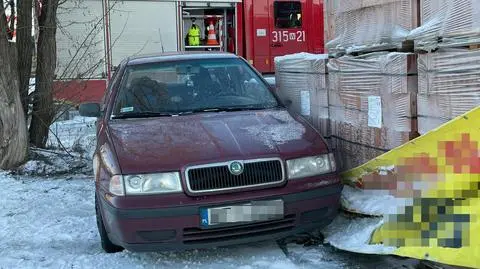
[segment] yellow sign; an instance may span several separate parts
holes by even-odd
[[[475,268],[480,268],[480,218],[480,106],[473,110],[416,139],[409,142],[359,167],[346,172],[342,176],[346,184],[367,190],[386,191],[406,204],[398,206],[396,211],[383,216],[384,222],[372,235],[371,244],[380,244],[397,248],[393,254],[402,256],[435,261],[440,263]],[[361,211],[354,208],[346,208],[351,211]]]

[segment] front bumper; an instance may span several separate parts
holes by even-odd
[[[134,252],[149,251],[196,249],[217,247],[278,239],[324,227],[330,223],[338,213],[340,196],[342,187],[339,183],[330,186],[297,193],[271,196],[267,199],[283,199],[285,207],[285,218],[277,220],[218,228],[202,229],[200,223],[200,208],[206,206],[204,204],[158,209],[121,209],[114,207],[103,198],[99,199],[103,213],[104,222],[110,238],[114,243]],[[222,202],[217,204],[208,204],[209,207],[222,206]],[[234,202],[237,203],[249,202],[249,200]]]

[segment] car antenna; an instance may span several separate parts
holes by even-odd
[[[163,40],[162,39],[161,28],[157,29],[159,30],[160,43],[162,51],[162,53],[166,52],[164,50]]]

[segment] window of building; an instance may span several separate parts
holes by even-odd
[[[276,28],[300,28],[302,25],[302,19],[301,2],[295,1],[275,1],[274,4],[274,14],[275,24]]]

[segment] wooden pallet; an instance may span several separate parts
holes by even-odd
[[[410,40],[405,40],[399,44],[390,46],[382,46],[369,48],[361,49],[357,51],[353,51],[349,53],[350,55],[355,56],[363,55],[365,54],[377,52],[404,52],[402,53],[414,52],[414,42]]]
[[[414,51],[414,42],[411,40],[407,40],[402,42],[395,45],[382,46],[363,48],[361,48],[357,50],[352,50],[348,52],[346,50],[342,51],[337,51],[329,53],[329,58],[338,58],[345,55],[358,56],[376,52],[394,52],[413,53]]]
[[[473,45],[469,45],[468,48],[472,50],[479,49],[480,49],[480,44],[475,44]]]
[[[414,52],[421,54],[433,52],[443,48],[457,48],[457,49],[461,48],[465,49],[474,50],[480,49],[480,38],[472,39],[471,40],[467,39],[459,39],[457,44],[449,44],[448,42],[444,42],[443,38],[439,37],[437,41],[434,41],[434,44],[436,44],[435,49],[428,50],[422,47],[418,48],[419,47],[414,47]]]

